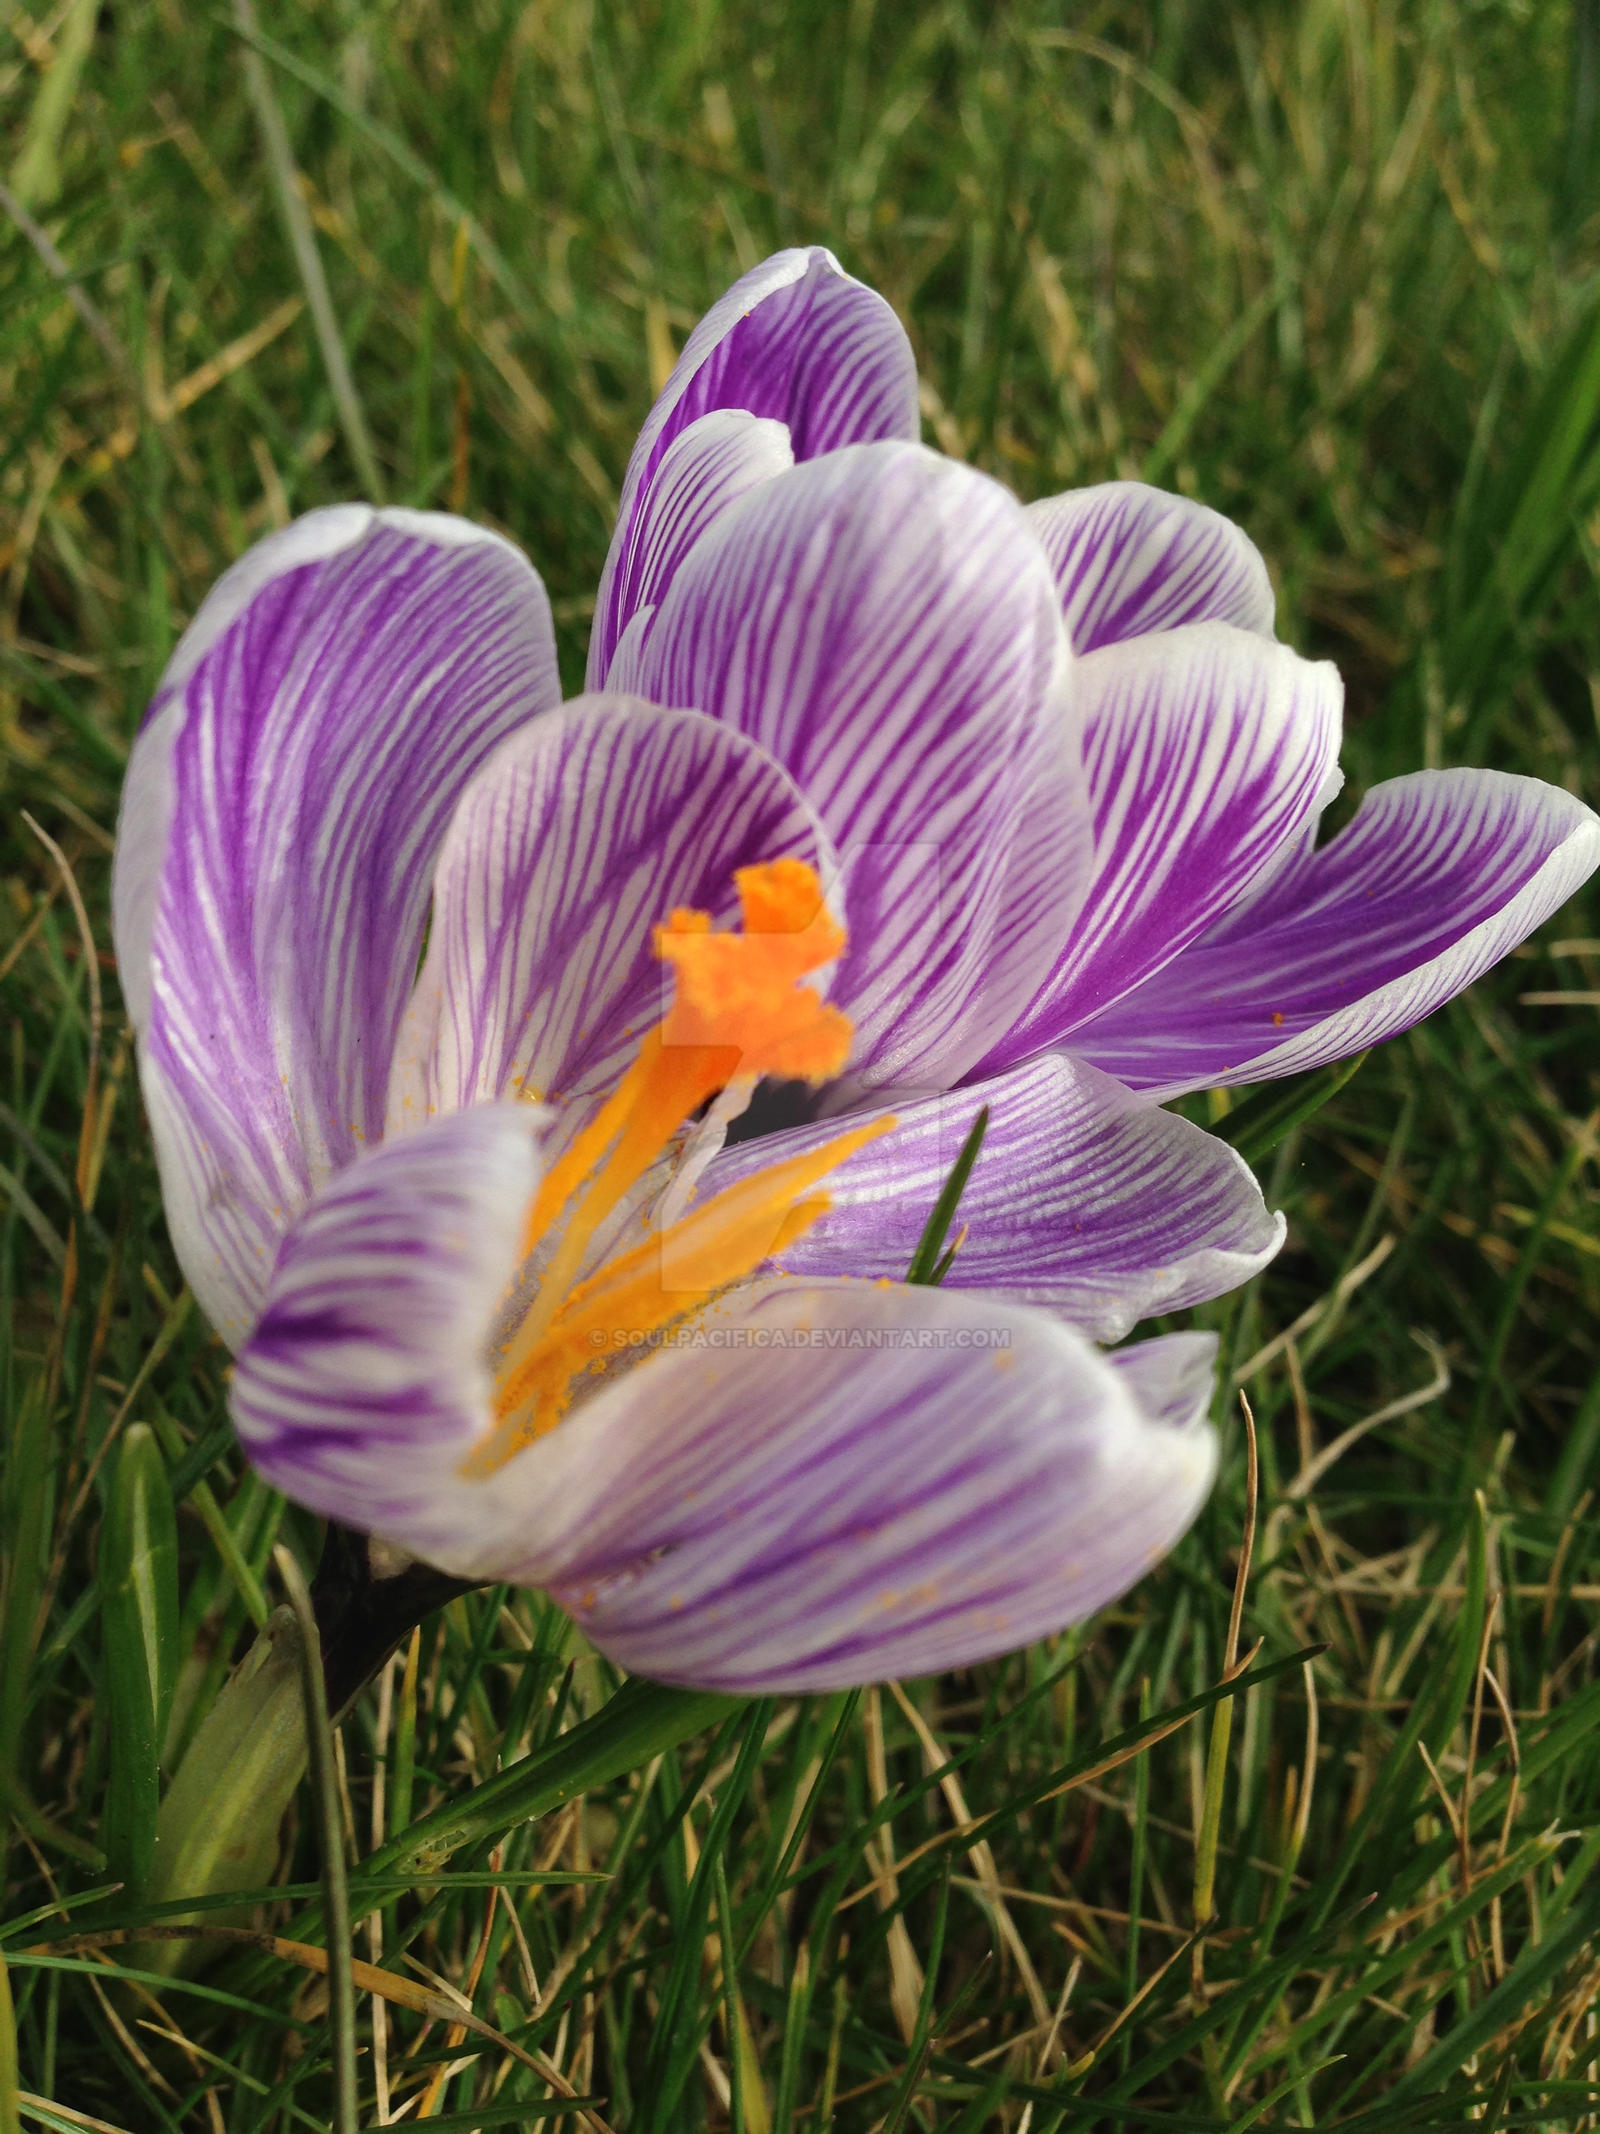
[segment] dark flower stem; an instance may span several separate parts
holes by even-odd
[[[330,1520],[310,1596],[320,1639],[328,1708],[336,1726],[402,1639],[431,1613],[482,1582],[460,1580],[411,1558],[389,1569],[384,1544]]]

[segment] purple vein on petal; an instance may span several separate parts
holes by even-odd
[[[736,409],[781,423],[789,430],[795,459],[803,461],[852,443],[916,438],[920,428],[914,360],[902,327],[881,296],[845,274],[830,252],[816,247],[778,253],[740,279],[698,323],[641,432],[626,473],[616,531],[600,588],[589,665],[589,687],[602,687],[629,613],[623,580],[634,544],[633,521],[674,440],[696,420],[718,409]]]
[[[393,1043],[416,967],[434,857],[458,795],[500,738],[559,698],[548,604],[535,573],[510,545],[458,522],[409,513],[354,515],[336,514],[340,545],[307,561],[304,529],[273,539],[221,585],[183,646],[132,758],[124,799],[115,894],[117,949],[136,1014],[169,1215],[187,1272],[214,1322],[237,1341],[263,1287],[277,1237],[310,1188],[382,1129]]]
[[[1107,644],[1204,620],[1220,620],[1271,638],[1276,604],[1265,562],[1239,527],[1207,507],[1137,482],[1118,481],[1054,496],[1029,507],[1029,519],[1052,564],[1074,650],[1083,654]]]

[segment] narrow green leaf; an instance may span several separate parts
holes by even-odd
[[[0,2134],[20,2134],[19,2094],[20,2076],[14,2014],[7,1967],[4,1958],[0,1956]]]
[[[347,1866],[343,1823],[317,1624],[306,1580],[290,1549],[279,1544],[273,1555],[300,1629],[301,1685],[313,1791],[318,1809],[323,1903],[328,1954],[329,2026],[334,2067],[334,2134],[359,2134],[360,2123],[356,2063],[355,2010]]]
[[[270,1880],[282,1815],[306,1766],[307,1747],[300,1677],[300,1632],[292,1610],[280,1607],[234,1672],[197,1730],[161,1806],[149,1895],[152,1903],[261,1887]]]
[[[733,1770],[721,1788],[677,1922],[673,1960],[660,1992],[660,2009],[642,2084],[647,2106],[638,2123],[639,2134],[669,2134],[680,2122],[677,2106],[699,2055],[700,2043],[710,2023],[711,2010],[702,2008],[698,1989],[715,1882],[734,1815],[753,1783],[772,1709],[770,1700],[755,1700],[725,1728],[724,1741],[736,1732],[742,1734]]]
[[[560,1737],[551,1747],[528,1756],[484,1784],[418,1820],[371,1856],[365,1867],[373,1876],[436,1870],[461,1847],[498,1838],[520,1824],[538,1818],[580,1794],[642,1766],[664,1750],[719,1723],[739,1708],[740,1701],[714,1693],[683,1690],[631,1680],[598,1712]]]
[[[16,1783],[5,1792],[22,1791],[17,1767],[29,1679],[29,1668],[53,1525],[56,1450],[45,1382],[36,1378],[22,1395],[0,1470],[0,1771]]]
[[[1264,2113],[1329,2066],[1337,2064],[1344,2056],[1337,2054],[1299,2069],[1273,2087],[1228,2126],[1225,2134],[1244,2134],[1258,2125]]]
[[[1539,615],[1576,540],[1578,523],[1600,493],[1600,303],[1592,301],[1543,375],[1518,432],[1505,451],[1501,473],[1469,496],[1453,533],[1446,581],[1451,613],[1440,651],[1445,687],[1450,696],[1482,692],[1484,678]]]
[[[1305,2048],[1325,2031],[1334,2031],[1372,1998],[1417,1968],[1419,1960],[1441,1947],[1468,1921],[1479,1917],[1500,1896],[1552,1857],[1557,1849],[1557,1841],[1540,1836],[1476,1882],[1466,1894],[1441,1907],[1435,1918],[1419,1926],[1413,1934],[1362,1964],[1354,1982],[1297,2016],[1297,2041]],[[1225,2070],[1231,2080],[1246,2062],[1240,2055]]]
[[[1230,1144],[1250,1165],[1257,1165],[1293,1131],[1326,1105],[1356,1073],[1368,1055],[1363,1053],[1280,1083],[1271,1083],[1256,1091],[1209,1127],[1210,1133]]]
[[[780,2056],[776,2100],[773,2113],[773,2134],[793,2134],[800,2091],[801,2071],[813,1998],[816,1970],[813,1962],[812,1945],[809,1941],[798,1947],[789,1978]]]
[[[257,1631],[263,1627],[271,1610],[263,1591],[208,1483],[202,1479],[195,1481],[190,1497]],[[152,1423],[167,1459],[175,1466],[184,1458],[185,1449],[180,1432],[170,1418],[157,1411]]]
[[[99,1575],[110,1770],[103,1825],[105,1850],[113,1873],[137,1896],[147,1889],[153,1869],[159,1794],[158,1762],[177,1666],[178,1617],[176,1522],[166,1467],[155,1434],[143,1423],[128,1427],[118,1451],[101,1540]]]
[[[52,58],[35,93],[12,174],[13,189],[22,204],[46,208],[54,201],[60,189],[58,150],[73,107],[82,70],[91,48],[98,14],[97,0],[73,0],[60,27]]]
[[[573,2116],[589,2108],[602,2106],[606,2100],[596,2095],[568,2098],[549,2098],[534,2102],[527,2100],[506,2104],[478,2105],[466,2111],[431,2117],[427,2122],[432,2134],[475,2134],[475,2130],[496,2127],[537,2128],[549,2120]]]
[[[930,2055],[938,1984],[948,1923],[950,1863],[947,1855],[937,1866],[938,1899],[931,1938],[921,1957],[925,1974],[911,2037],[907,2042],[905,2070],[893,2096],[883,2127],[883,2134],[896,2134],[905,2125]],[[898,1909],[902,1912],[910,1891],[902,1891]],[[952,2024],[954,2010],[945,2010],[944,2022]],[[918,1877],[919,1885],[925,1885],[925,1877]]]
[[[1200,416],[1248,344],[1290,293],[1288,278],[1281,278],[1260,291],[1221,335],[1212,349],[1201,359],[1182,392],[1178,404],[1139,470],[1140,479],[1149,484],[1159,483],[1182,452]]]
[[[1401,1804],[1413,1797],[1427,1779],[1417,1745],[1431,1740],[1434,1755],[1441,1753],[1462,1714],[1475,1672],[1487,1596],[1487,1552],[1481,1498],[1468,1530],[1466,1590],[1456,1629],[1452,1663],[1432,1695],[1418,1695],[1338,1856],[1321,1878],[1320,1893],[1313,1915],[1318,1924],[1329,1917],[1358,1865],[1366,1876],[1374,1871],[1373,1842],[1385,1830],[1397,1832],[1406,1823]]]
[[[1401,2075],[1387,2097],[1390,2106],[1437,2095],[1443,2077],[1455,2071],[1466,2060],[1515,2021],[1527,2004],[1546,1992],[1567,1964],[1587,1952],[1600,1928],[1600,1898],[1591,1898],[1589,1904],[1576,1908],[1544,1942],[1523,1949],[1506,1974],[1461,2021],[1453,2025],[1424,2056]]]
[[[935,1287],[942,1281],[954,1257],[954,1248],[945,1252],[945,1242],[983,1143],[990,1117],[987,1104],[979,1110],[925,1226],[906,1276],[907,1283]]]
[[[376,122],[357,101],[345,95],[333,81],[257,27],[234,26],[240,39],[310,89],[393,162],[452,222],[466,229],[472,247],[503,294],[525,320],[539,317],[539,307],[478,220],[395,131]]]
[[[350,456],[365,495],[380,504],[385,492],[365,416],[354,382],[338,316],[330,293],[286,127],[267,68],[250,41],[257,30],[252,0],[233,0],[236,20],[245,40],[241,54],[248,94],[254,107],[266,161],[310,313],[316,339]]]

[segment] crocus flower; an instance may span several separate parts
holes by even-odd
[[[1155,1101],[1170,1092],[1302,1069],[1406,1028],[1530,932],[1600,860],[1600,825],[1577,800],[1531,780],[1454,770],[1380,786],[1342,835],[1317,848],[1316,818],[1337,786],[1338,677],[1274,641],[1267,573],[1242,533],[1200,506],[1121,483],[1022,508],[995,482],[919,447],[911,350],[887,306],[816,250],[781,254],[739,282],[693,333],[634,450],[596,611],[587,696],[561,706],[544,591],[511,544],[451,518],[354,506],[315,513],[257,546],[213,590],[176,652],[130,761],[114,883],[118,948],[173,1235],[188,1279],[237,1355],[231,1407],[250,1457],[291,1496],[456,1573],[546,1586],[623,1666],[727,1690],[816,1688],[961,1664],[1077,1620],[1126,1588],[1189,1524],[1214,1470],[1211,1338],[1177,1334],[1103,1354],[1140,1317],[1216,1295],[1264,1265],[1283,1235],[1235,1154]],[[903,1280],[939,1187],[981,1106],[990,1120],[942,1287]]]

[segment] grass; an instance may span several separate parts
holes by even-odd
[[[623,1773],[585,1749],[614,1678],[535,1597],[477,1593],[432,1619],[340,1730],[325,1785],[259,1838],[264,1903],[177,1961],[116,1881],[147,1839],[157,1733],[171,1764],[279,1585],[273,1547],[313,1560],[315,1528],[245,1473],[222,1428],[224,1356],[184,1297],[164,1229],[108,947],[107,862],[127,742],[179,629],[223,564],[292,512],[378,484],[390,500],[462,509],[511,531],[547,574],[574,687],[621,467],[653,386],[706,301],[774,244],[823,239],[896,303],[918,346],[929,438],[1033,495],[1118,474],[1160,479],[1236,515],[1272,560],[1284,633],[1345,671],[1352,790],[1417,763],[1487,762],[1600,796],[1600,179],[1593,0],[1168,0],[1158,9],[1020,0],[403,0],[248,11],[8,0],[0,61],[9,194],[46,242],[0,226],[0,756],[6,778],[0,964],[0,1385],[0,1781],[8,1814],[0,1978],[0,2128],[323,2129],[353,2080],[361,2122],[857,2133],[1600,2126],[1600,1682],[1592,1624],[1599,1591],[1600,1243],[1596,1227],[1600,905],[1581,899],[1463,1001],[1381,1053],[1262,1163],[1292,1241],[1261,1282],[1212,1310],[1260,1445],[1255,1518],[1239,1407],[1214,1502],[1170,1563],[1084,1631],[950,1680],[720,1713]],[[353,2018],[332,2026],[317,1832],[331,1817],[349,1852]],[[308,219],[348,372],[330,354],[284,198]],[[261,146],[264,101],[279,115],[300,183],[276,188]],[[439,1815],[524,1756],[437,1859]]]

